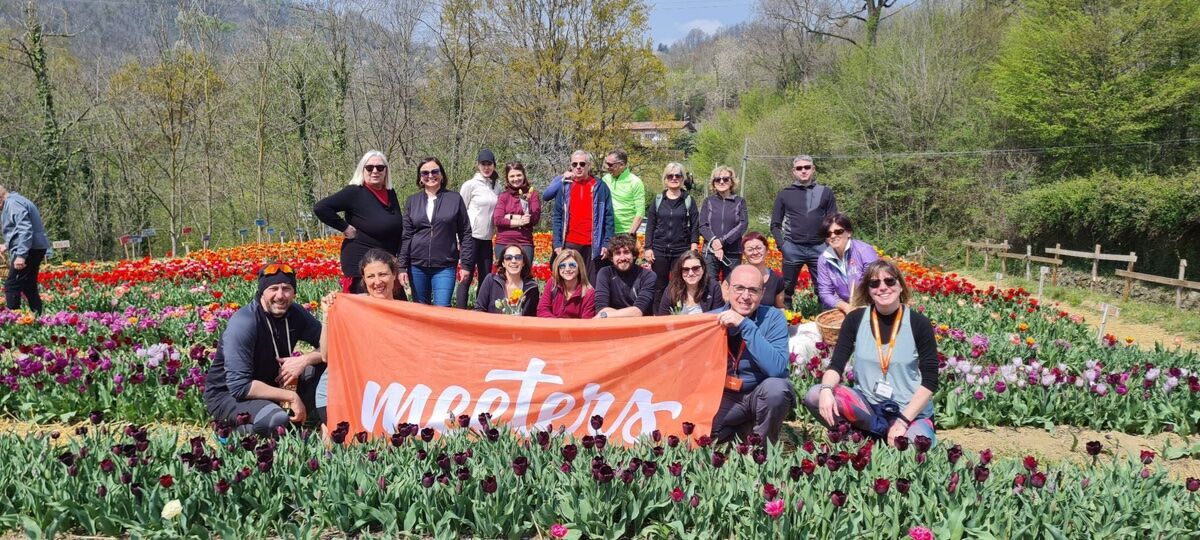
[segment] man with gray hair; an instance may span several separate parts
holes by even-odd
[[[30,200],[15,192],[9,192],[4,186],[0,186],[0,229],[5,243],[0,246],[0,255],[7,254],[8,276],[4,283],[6,306],[12,310],[20,309],[21,297],[25,297],[31,310],[40,316],[43,310],[43,305],[38,290],[37,277],[41,263],[46,256],[51,246],[38,208]]]
[[[608,243],[614,234],[614,216],[610,191],[605,183],[596,179],[592,173],[591,155],[582,149],[572,153],[568,170],[562,175],[553,179],[547,195],[554,189],[552,215],[552,240],[555,253],[565,247],[578,251],[584,259],[589,279],[594,283],[599,266],[609,256]]]
[[[812,156],[801,155],[794,158],[792,168],[793,182],[777,194],[771,218],[771,232],[783,257],[783,282],[785,305],[790,308],[801,265],[807,265],[814,282],[819,258],[825,247],[824,241],[819,232],[824,218],[837,212],[836,201],[832,190],[815,182],[815,167]]]

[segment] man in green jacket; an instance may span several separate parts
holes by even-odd
[[[631,169],[627,166],[628,157],[626,152],[616,148],[605,156],[604,165],[608,173],[603,176],[602,181],[608,186],[611,196],[615,222],[615,233],[632,233],[635,238],[644,218],[646,206],[644,185],[641,179],[632,173]]]

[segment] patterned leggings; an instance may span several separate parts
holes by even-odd
[[[869,430],[875,413],[863,394],[857,389],[838,384],[833,391],[839,414],[837,418],[843,419],[854,427],[864,431]],[[913,421],[906,433],[906,437],[911,441],[920,435],[930,438],[931,442],[936,443],[935,431],[931,418],[922,418]],[[819,404],[820,384],[811,387],[804,398],[803,403],[813,416],[822,424],[830,428],[820,414]]]

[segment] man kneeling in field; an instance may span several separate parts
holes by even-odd
[[[292,356],[297,342],[302,340],[317,348],[320,340],[321,324],[308,311],[294,304],[297,283],[294,271],[286,264],[272,263],[258,272],[258,288],[254,300],[234,313],[219,341],[215,359],[207,374],[204,397],[207,409],[217,423],[236,427],[237,431],[270,434],[291,423],[304,422],[308,409],[314,409],[315,389],[325,365],[318,350],[299,356]],[[278,404],[288,403],[291,415]],[[283,387],[297,385],[295,392]]]

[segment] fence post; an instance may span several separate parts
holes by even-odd
[[[1123,301],[1128,301],[1131,291],[1132,277],[1128,275],[1125,279],[1125,283],[1123,295]],[[1127,266],[1127,272],[1133,272],[1134,265],[1136,261],[1136,252],[1130,252],[1130,260]]]
[[[1058,285],[1057,281],[1058,271],[1059,266],[1061,266],[1061,263],[1052,266],[1051,283],[1053,287]],[[1055,246],[1056,253],[1055,254],[1055,259],[1060,261],[1060,254],[1056,252],[1062,248],[1060,243],[1056,243]]]
[[[1182,283],[1176,287],[1176,304],[1178,309],[1182,309],[1183,291]],[[1178,278],[1181,282],[1184,280],[1187,263],[1186,259],[1180,259]]]
[[[966,268],[970,269],[971,261],[971,247],[964,241],[965,255],[966,259],[965,264]]]
[[[1025,280],[1031,280],[1031,263],[1032,249],[1031,245],[1027,245],[1025,264]]]
[[[1101,245],[1096,243],[1094,252],[1095,256],[1093,260],[1092,271],[1092,281],[1094,282],[1098,281],[1098,265],[1099,257],[1101,253]]]
[[[983,249],[984,263],[983,269],[986,271],[990,268],[990,250],[986,249]],[[990,243],[990,239],[985,238],[983,241],[984,245]]]

